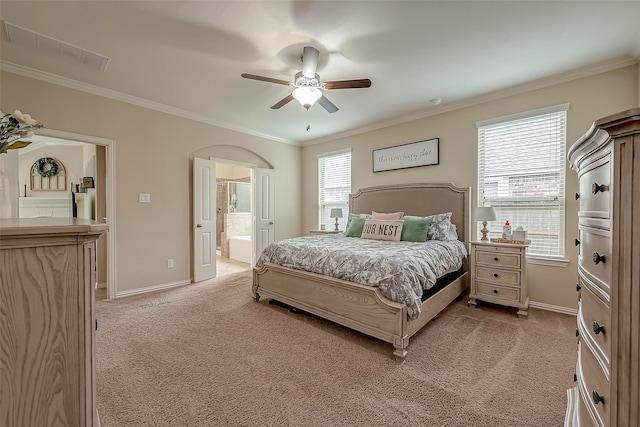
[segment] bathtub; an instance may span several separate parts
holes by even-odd
[[[229,238],[229,257],[232,259],[250,264],[252,255],[252,247],[251,236],[247,235],[245,236],[234,236]]]

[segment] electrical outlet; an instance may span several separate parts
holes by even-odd
[[[150,194],[148,193],[139,193],[139,202],[142,203],[150,203]]]
[[[168,259],[167,262],[167,268],[173,268],[174,266],[174,260],[172,259]]]

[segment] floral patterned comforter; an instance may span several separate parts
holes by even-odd
[[[273,243],[264,249],[256,264],[256,268],[261,268],[264,263],[273,263],[289,268],[312,272],[365,285],[378,287],[383,295],[393,301],[405,304],[408,308],[409,320],[419,317],[421,308],[421,298],[423,291],[431,288],[440,276],[461,267],[463,258],[468,255],[464,244],[457,240],[444,241],[434,240],[423,242],[394,242],[346,237],[342,234],[306,236],[288,239]]]

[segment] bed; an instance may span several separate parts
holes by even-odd
[[[313,314],[390,343],[394,346],[393,356],[401,363],[405,358],[411,337],[468,288],[468,259],[464,258],[458,273],[448,274],[445,285],[437,287],[428,298],[422,301],[417,316],[414,309],[410,317],[408,306],[385,297],[380,289],[320,274],[287,267],[268,262],[254,268],[252,289],[255,300],[271,299]],[[405,215],[426,216],[452,212],[451,221],[456,227],[458,238],[467,249],[470,233],[470,189],[457,187],[453,184],[428,183],[424,184],[403,184],[363,188],[350,196],[350,214],[403,211]]]

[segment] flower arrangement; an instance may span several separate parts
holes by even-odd
[[[35,120],[28,114],[24,114],[15,109],[14,113],[5,115],[0,112],[0,154],[5,153],[10,149],[22,148],[30,144],[30,142],[24,141],[19,141],[20,138],[27,138],[32,136],[39,129],[45,126]]]

